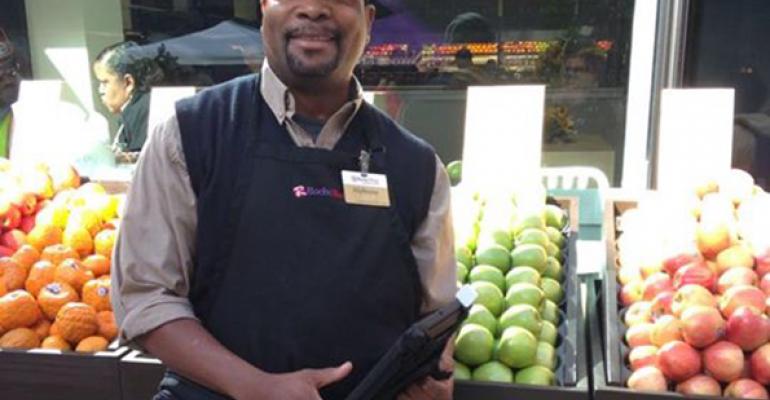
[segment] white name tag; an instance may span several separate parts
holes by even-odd
[[[349,204],[361,205],[379,207],[390,207],[390,202],[388,184],[386,175],[369,173],[365,174],[357,171],[348,171],[342,171],[343,190],[345,202]]]

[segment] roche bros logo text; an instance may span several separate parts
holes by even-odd
[[[343,194],[341,190],[334,188],[320,187],[316,187],[301,185],[297,185],[292,190],[295,198],[302,199],[300,198],[315,197],[326,197],[340,200],[344,198]]]

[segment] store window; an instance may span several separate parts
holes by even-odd
[[[407,127],[433,144],[446,163],[462,156],[466,91],[468,85],[547,84],[544,155],[544,166],[587,165],[601,169],[616,186],[621,182],[622,173],[633,0],[372,0],[378,9],[371,42],[355,72],[367,90],[382,94],[374,98],[378,106]],[[28,19],[34,22],[30,36],[47,38],[41,42],[54,42],[44,21],[55,6],[63,13],[84,13],[80,46],[87,46],[89,66],[108,45],[131,40],[130,59],[159,70],[151,85],[178,85],[206,86],[259,70],[263,58],[258,0],[105,0],[96,7],[82,0],[72,0],[83,7],[43,5],[41,0],[10,0],[28,4]],[[95,107],[112,121],[117,119],[100,106],[96,80],[90,71]],[[33,58],[48,56],[39,49],[33,51]],[[113,121],[112,135],[120,128]],[[35,78],[48,78],[49,73]]]
[[[770,2],[763,0],[738,0],[729,3],[717,0],[704,0],[691,3],[684,85],[692,87],[735,87],[735,113],[733,151],[733,166],[751,172],[757,182],[766,189],[770,188],[770,136],[770,44],[767,40],[770,35]]]

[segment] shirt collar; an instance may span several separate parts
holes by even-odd
[[[269,66],[267,59],[265,59],[262,66],[260,84],[260,91],[265,101],[279,122],[283,124],[287,118],[292,118],[296,111],[296,105],[295,100],[289,89],[277,76]],[[349,99],[353,102],[357,111],[363,101],[363,89],[358,79],[354,76],[351,80]]]

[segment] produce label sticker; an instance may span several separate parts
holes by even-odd
[[[379,207],[390,207],[390,199],[388,187],[387,176],[382,174],[363,173],[355,171],[342,171],[343,190],[345,202],[349,204]]]

